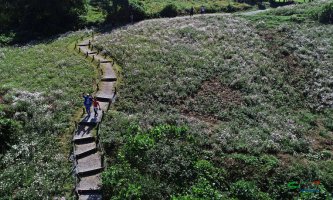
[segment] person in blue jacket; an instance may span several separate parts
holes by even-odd
[[[84,99],[84,105],[87,113],[90,117],[90,109],[92,105],[93,100],[91,95],[89,94],[84,95],[84,92],[82,95]]]

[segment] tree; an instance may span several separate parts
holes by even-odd
[[[133,0],[129,2],[128,0],[112,0],[112,3],[110,11],[108,14],[107,20],[108,22],[117,23],[126,23],[132,21],[131,17],[132,15],[134,21],[138,21],[143,19],[146,18],[144,10],[142,6],[142,2]]]
[[[129,0],[112,0],[112,3],[110,11],[108,14],[107,21],[110,21],[114,23],[119,22],[128,22],[130,18],[130,5],[128,1]]]
[[[0,5],[2,5],[0,8],[0,22],[3,26],[2,27],[1,32],[12,31],[16,32],[19,35],[23,35],[26,37],[32,36],[35,37],[42,36],[46,36],[65,31],[77,26],[79,24],[80,20],[79,16],[85,13],[84,0],[11,0],[12,1],[4,0],[0,0]]]

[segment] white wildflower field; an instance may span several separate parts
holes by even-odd
[[[305,10],[319,5],[314,3],[308,6],[300,5],[283,10],[268,12],[259,16],[217,15],[150,20],[123,27],[97,37],[97,47],[115,58],[122,69],[123,80],[119,86],[119,95],[113,111],[108,114],[105,124],[101,126],[102,143],[107,153],[110,166],[104,174],[103,179],[106,196],[115,199],[126,198],[125,191],[133,198],[155,199],[292,199],[297,193],[287,187],[288,182],[304,180],[321,180],[320,193],[305,194],[305,199],[328,199],[333,191],[330,185],[333,181],[332,142],[333,137],[332,88],[332,25],[320,24],[304,14]],[[298,13],[294,16],[284,13]]]
[[[81,105],[80,96],[81,92],[91,92],[94,78],[93,67],[82,58],[68,48],[71,44],[85,34],[83,31],[60,36],[48,42],[38,42],[18,47],[0,47],[0,136],[1,140],[0,169],[0,199],[51,199],[55,197],[71,197],[74,183],[71,163],[68,159],[73,125],[70,120]]]

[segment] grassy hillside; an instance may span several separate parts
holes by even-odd
[[[70,196],[74,183],[71,172],[72,164],[68,159],[70,150],[73,124],[70,121],[81,104],[79,96],[83,91],[88,92],[92,91],[92,85],[94,78],[93,68],[81,57],[72,52],[69,45],[86,33],[78,32],[61,36],[52,40],[33,43],[24,46],[0,47],[0,137],[1,141],[0,162],[0,199],[42,199],[66,196]]]
[[[119,86],[119,97],[114,107],[114,111],[109,113],[101,129],[102,142],[108,156],[109,167],[104,174],[103,179],[106,195],[111,199],[192,199],[291,199],[301,195],[303,199],[331,199],[333,178],[332,145],[333,139],[332,84],[332,40],[333,26],[320,24],[306,13],[301,12],[320,6],[320,4],[311,4],[292,7],[284,11],[279,10],[270,12],[261,16],[238,16],[224,15],[152,20],[142,22],[100,36],[97,40],[99,48],[106,50],[117,59],[122,68],[123,81]],[[303,182],[309,182],[320,179],[319,193],[301,193],[296,189],[288,188],[288,183],[293,181],[302,182],[300,188],[306,188]]]
[[[174,4],[175,10],[178,14],[179,15],[184,14],[188,14],[187,11],[192,7],[194,7],[196,13],[200,13],[200,8],[201,6],[205,6],[206,12],[213,13],[217,12],[226,11],[227,11],[229,3],[233,9],[236,10],[243,10],[248,9],[252,6],[244,3],[240,3],[230,2],[227,0],[214,0],[210,1],[202,0],[193,0],[187,1],[169,0],[168,1],[162,0],[146,0],[144,1],[137,0],[133,1],[133,5],[138,5],[144,9],[146,15],[152,17],[157,17],[169,6]]]

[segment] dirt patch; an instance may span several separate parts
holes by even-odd
[[[268,45],[267,48],[271,53],[274,57],[278,63],[284,63],[287,65],[288,69],[289,77],[288,81],[291,85],[298,86],[299,86],[300,79],[301,80],[306,78],[306,73],[305,68],[301,66],[300,61],[295,55],[286,48],[285,44],[289,44],[288,40],[290,40],[291,39],[286,36],[286,34],[278,32],[265,30],[265,31],[259,33],[260,36],[265,40]]]
[[[191,121],[196,120],[206,123],[208,125],[214,125],[219,123],[221,121],[216,118],[208,115],[203,115],[199,113],[193,112],[191,112],[187,110],[182,110],[182,115]]]
[[[317,128],[312,130],[307,138],[310,142],[311,147],[314,151],[318,151],[327,150],[332,152],[333,154],[333,132],[327,132],[324,137],[320,135],[320,132],[325,132],[326,129],[322,121],[323,120],[316,120],[315,125]]]
[[[279,153],[277,155],[278,160],[279,159],[282,166],[289,166],[291,162],[294,158],[293,156],[289,154]]]
[[[221,121],[229,121],[227,118],[222,116],[221,113],[222,111],[231,107],[238,106],[242,105],[243,101],[242,95],[240,92],[220,83],[216,78],[212,80],[203,82],[202,86],[198,93],[188,98],[184,103],[180,105],[180,109],[182,114],[188,117],[193,117],[206,122],[215,124]]]
[[[326,138],[319,136],[320,135],[313,137],[309,138],[311,142],[311,146],[314,151],[318,151],[327,150],[332,152],[333,154],[333,140],[329,138],[332,138],[333,133],[331,131],[330,135],[332,136]]]
[[[4,102],[3,98],[0,94],[0,104],[3,104]]]
[[[218,102],[223,104],[227,106],[228,105],[241,105],[243,101],[241,93],[239,91],[231,89],[230,87],[223,85],[217,80],[211,80],[213,81],[208,81],[204,82],[200,91],[199,91],[197,95],[200,96],[214,96],[217,98]]]

